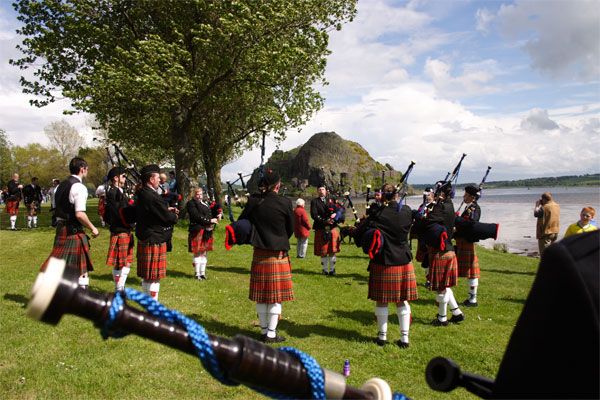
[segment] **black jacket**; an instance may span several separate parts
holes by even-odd
[[[17,182],[13,179],[12,179],[8,182],[7,186],[8,192],[8,200],[13,201],[22,199],[21,198],[21,189],[18,188],[19,183]]]
[[[29,184],[23,187],[24,204],[29,204],[35,201],[36,202],[41,203],[42,199],[41,187],[38,185]]]
[[[311,200],[310,207],[310,213],[313,220],[313,230],[323,230],[327,226],[335,226],[334,224],[330,224],[326,223],[331,220],[330,219],[331,214],[335,213],[332,201],[330,197],[325,197],[324,201],[319,197],[318,197]]]
[[[209,227],[211,224],[212,213],[210,207],[204,203],[193,198],[187,202],[186,207],[189,217],[190,222],[189,225],[189,232],[196,231]]]
[[[111,233],[127,233],[131,231],[131,227],[123,221],[120,210],[129,207],[128,199],[126,195],[118,188],[111,185],[106,192],[106,206],[104,219],[109,223]]]
[[[167,205],[161,197],[151,187],[145,186],[138,192],[136,207],[136,237],[141,241],[145,241],[152,244],[159,244],[169,241],[172,235],[173,226],[177,221],[177,216],[173,213],[169,211]]]
[[[446,229],[447,235],[445,251],[450,251],[454,250],[451,240],[452,240],[455,222],[456,217],[452,200],[448,198],[443,202],[437,202],[425,220],[426,225],[437,224],[444,226]]]
[[[382,205],[378,210],[370,215],[366,222],[367,228],[375,228],[380,230],[384,238],[384,242],[383,251],[376,255],[372,262],[386,266],[407,264],[413,259],[408,241],[408,236],[412,220],[412,213],[410,207],[404,205],[398,211],[398,203],[393,201],[384,206]]]
[[[240,219],[248,219],[253,224],[254,228],[252,233],[251,242],[254,247],[267,250],[273,250],[286,251],[290,249],[289,239],[294,231],[294,216],[292,203],[288,198],[281,196],[274,192],[270,192],[260,197],[250,197],[247,204],[239,218]]]

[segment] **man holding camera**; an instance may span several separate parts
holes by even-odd
[[[546,192],[542,194],[540,199],[536,201],[536,204],[534,210],[534,215],[537,219],[536,234],[536,238],[538,242],[540,258],[545,249],[557,239],[559,231],[559,224],[560,208],[559,204],[554,201],[550,192]]]

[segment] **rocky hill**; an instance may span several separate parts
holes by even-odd
[[[322,132],[314,135],[303,145],[288,151],[276,150],[264,166],[270,168],[279,173],[285,186],[291,191],[303,191],[308,187],[316,187],[324,183],[335,191],[341,191],[350,190],[354,192],[363,192],[367,184],[378,186],[381,182],[382,171],[385,171],[386,180],[397,182],[402,174],[374,160],[360,144],[342,138],[334,132]],[[255,189],[259,170],[255,170],[248,184],[251,191]]]

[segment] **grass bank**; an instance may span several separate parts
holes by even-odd
[[[475,397],[461,389],[445,395],[431,391],[425,383],[424,371],[429,359],[439,355],[453,358],[464,370],[490,377],[495,377],[505,347],[533,281],[538,260],[478,248],[482,272],[478,309],[465,309],[466,319],[462,324],[441,328],[431,327],[429,323],[436,313],[434,294],[419,286],[419,300],[412,303],[411,347],[404,350],[392,345],[381,348],[371,342],[377,330],[373,313],[374,303],[367,299],[367,257],[354,245],[345,245],[338,256],[337,277],[325,277],[320,274],[319,258],[312,256],[302,260],[292,258],[295,301],[284,304],[279,330],[288,339],[285,345],[296,347],[316,358],[322,367],[341,371],[344,359],[351,361],[350,385],[358,386],[371,377],[378,376],[389,382],[393,389],[415,399],[467,399]],[[137,399],[158,398],[232,398],[236,399],[261,398],[258,394],[244,387],[226,387],[211,378],[195,358],[141,338],[132,336],[104,341],[89,321],[67,315],[55,328],[26,318],[25,311],[30,289],[40,266],[51,250],[54,231],[48,227],[49,212],[42,211],[39,229],[13,232],[2,226],[0,241],[3,251],[0,266],[0,332],[3,342],[0,352],[0,398],[12,399],[49,398]],[[168,277],[162,281],[160,299],[168,307],[177,309],[198,321],[212,334],[229,337],[239,333],[257,338],[255,304],[248,300],[248,288],[251,247],[242,246],[226,252],[223,246],[223,222],[216,232],[216,250],[209,254],[208,281],[195,281],[187,247],[185,225],[175,230],[173,252],[168,255]],[[111,270],[104,265],[110,232],[104,228],[99,238],[92,240],[92,258],[96,269],[91,275],[91,291],[111,291],[113,287]],[[389,341],[399,339],[397,319],[394,310],[390,310]],[[466,298],[467,283],[462,279],[455,290],[459,302]],[[132,273],[127,285],[139,290],[141,281]],[[415,268],[420,285],[424,280],[423,271],[417,264]],[[88,213],[97,221],[93,203]],[[8,215],[2,214],[2,223],[6,223]]]

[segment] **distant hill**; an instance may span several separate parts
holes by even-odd
[[[519,180],[489,181],[484,184],[486,188],[526,187],[540,187],[571,186],[600,186],[600,174],[586,174],[584,175],[575,175],[555,177],[532,178]],[[412,187],[422,189],[430,184],[413,184]],[[458,186],[465,186],[470,184],[477,185],[480,183],[468,182],[461,182]]]

